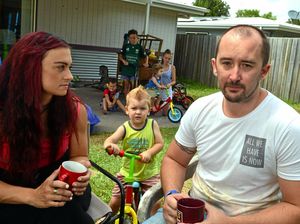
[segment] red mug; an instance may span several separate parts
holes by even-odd
[[[177,201],[177,223],[194,223],[201,222],[204,220],[205,208],[205,202],[199,199],[191,198],[182,198]]]
[[[73,183],[77,181],[78,177],[86,175],[88,170],[87,169],[85,166],[78,162],[74,161],[66,161],[64,162],[63,162],[60,168],[58,179],[64,182],[65,182],[71,186],[72,186]]]

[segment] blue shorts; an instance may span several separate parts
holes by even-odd
[[[142,224],[164,224],[166,223],[163,216],[163,209],[161,208],[159,209],[158,209],[156,213],[152,216],[143,222]]]
[[[136,76],[131,76],[121,75],[121,79],[123,80],[134,81],[136,78]]]
[[[118,111],[118,105],[115,104],[112,108],[108,109],[108,111],[114,112]]]

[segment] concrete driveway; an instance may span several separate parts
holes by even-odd
[[[100,103],[102,100],[102,95],[103,91],[90,87],[80,87],[71,89],[87,104],[91,107],[94,112],[95,113],[100,117],[101,121],[99,125],[95,128],[95,132],[97,133],[102,132],[112,132],[114,131],[127,120],[128,120],[128,116],[127,116],[123,113],[119,111],[115,112],[110,112],[106,115],[105,116],[102,112],[102,108],[100,108]],[[175,124],[170,122],[167,116],[161,116],[161,113],[158,113],[154,115],[149,116],[154,119],[158,122],[158,123],[160,127],[178,127],[179,123]],[[181,112],[185,112],[183,108]]]

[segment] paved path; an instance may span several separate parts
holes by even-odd
[[[103,114],[99,104],[102,99],[102,95],[103,91],[90,87],[81,87],[77,88],[72,88],[72,89],[85,103],[89,105],[96,114],[100,116],[101,121],[98,127],[96,127],[96,131],[99,132],[112,132],[116,130],[122,123],[129,119],[128,118],[128,117],[121,112],[109,112],[109,114],[105,115]],[[157,121],[160,127],[178,127],[179,125],[180,124],[175,124],[170,122],[167,116],[163,116],[159,113],[155,115],[150,116],[153,118]]]

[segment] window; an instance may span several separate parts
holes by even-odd
[[[33,21],[33,16],[32,9],[35,4],[36,0],[1,0],[0,3],[0,62],[5,59],[12,45],[23,35],[33,30],[33,25],[32,27]]]

